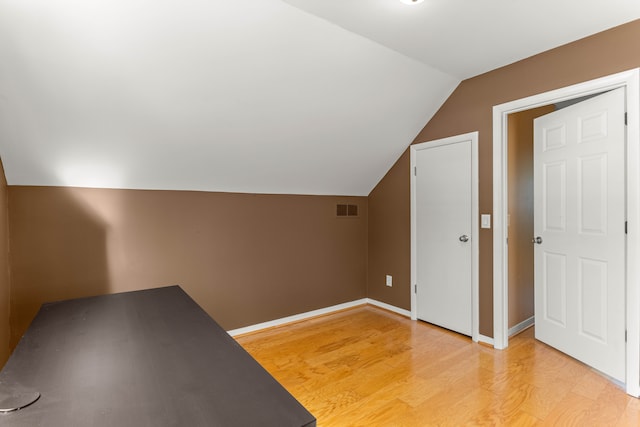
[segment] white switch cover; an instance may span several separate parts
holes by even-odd
[[[489,214],[482,214],[481,217],[481,228],[486,229],[492,228],[491,227],[491,215]]]
[[[390,275],[386,275],[386,286],[391,287],[392,287],[392,276]]]

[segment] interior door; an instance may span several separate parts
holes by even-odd
[[[534,154],[535,306],[536,338],[620,381],[625,381],[625,156],[624,89],[620,88],[541,117],[534,121]]]
[[[471,141],[462,141],[421,149],[416,152],[416,175],[415,179],[416,191],[416,238],[417,318],[466,335],[472,336],[472,247],[471,243],[472,219],[472,150]]]

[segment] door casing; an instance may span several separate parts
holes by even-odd
[[[471,198],[472,219],[471,234],[471,282],[472,332],[471,337],[476,343],[479,339],[479,268],[478,264],[479,254],[479,238],[478,177],[478,132],[469,133],[416,144],[410,146],[411,177],[410,182],[411,190],[411,319],[417,320],[417,300],[415,291],[417,280],[417,242],[416,179],[415,172],[417,151],[445,145],[471,141],[471,160],[472,164],[471,179]]]
[[[508,346],[508,284],[507,213],[508,203],[507,194],[507,126],[509,114],[623,87],[626,93],[627,131],[627,149],[626,153],[627,217],[628,226],[627,241],[627,260],[640,260],[640,68],[619,73],[498,105],[493,107],[493,213],[494,217],[493,250],[494,348],[503,349]],[[627,393],[638,398],[640,394],[640,267],[637,262],[626,262],[626,326],[627,334],[626,357],[626,380],[625,385]]]

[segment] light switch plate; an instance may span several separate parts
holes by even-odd
[[[481,217],[481,228],[486,229],[492,228],[491,227],[491,215],[489,214],[482,214]]]
[[[392,287],[392,276],[390,275],[386,275],[386,286],[391,287]]]

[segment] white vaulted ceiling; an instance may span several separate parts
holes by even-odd
[[[640,17],[640,2],[619,0],[592,3],[577,0],[526,2],[522,0],[428,0],[417,6],[405,6],[397,0],[56,0],[0,0],[0,152],[9,185],[52,185],[117,188],[169,189],[269,193],[367,195],[443,102],[460,80],[598,31]],[[585,10],[585,17],[567,19],[579,5]]]
[[[640,1],[636,0],[427,0],[420,4],[409,6],[401,4],[399,0],[284,0],[288,3],[383,45],[461,79],[466,79],[635,19],[640,18]]]

